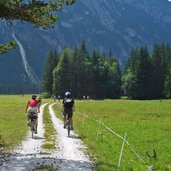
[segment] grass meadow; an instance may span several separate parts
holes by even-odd
[[[123,100],[105,100],[101,101],[85,100],[75,100],[74,125],[75,132],[78,133],[88,148],[88,152],[93,156],[92,158],[96,163],[98,170],[103,171],[145,171],[147,165],[153,166],[155,171],[171,171],[171,100],[157,100],[145,101]],[[15,148],[17,144],[21,142],[25,138],[28,131],[25,109],[27,102],[31,95],[12,95],[8,96],[2,95],[0,97],[0,148],[4,148],[9,151]],[[121,163],[119,169],[117,166],[122,145],[122,140],[108,130],[101,124],[98,139],[97,135],[99,124],[96,120],[100,120],[101,119],[102,123],[123,137],[126,131],[127,133],[126,140],[130,143],[131,147],[136,151],[145,163],[145,164],[137,157],[126,143],[124,147]],[[63,106],[58,101],[54,107],[56,115],[62,119],[61,107]],[[48,102],[52,103],[54,99],[43,99],[43,102]],[[153,156],[153,148],[156,152],[156,157],[149,157],[146,153]],[[83,114],[89,115],[89,118],[85,117]],[[47,114],[47,109],[45,111]]]
[[[25,97],[12,95],[9,96],[5,95],[1,95],[0,98],[0,143],[1,147],[6,148],[11,150],[12,149],[23,139],[25,138],[27,130],[28,129],[26,123],[27,123],[26,119],[26,115],[25,111],[27,99],[30,97],[28,96],[23,96]]]
[[[171,170],[171,100],[156,100],[146,101],[124,100],[107,100],[99,101],[87,100],[83,101],[75,101],[74,126],[75,130],[80,136],[89,149],[89,151],[93,156],[93,158],[96,162],[99,171],[116,171],[114,170],[123,171],[141,171],[146,170],[147,166],[153,166],[153,169],[157,171],[167,171]],[[101,118],[102,123],[108,127],[115,132],[124,137],[126,131],[127,135],[126,139],[134,150],[135,150],[145,163],[142,162],[135,154],[126,143],[124,147],[122,159],[119,168],[117,167],[120,153],[123,141],[119,138],[113,134],[102,125],[100,126],[99,135],[97,139],[97,134],[99,126],[99,123],[94,120],[100,120]],[[61,104],[58,104],[54,106],[56,112],[58,116],[62,118],[61,111]],[[154,156],[153,149],[154,149],[156,153],[156,157]],[[90,116],[86,118],[83,114]],[[147,152],[149,155],[148,157]]]

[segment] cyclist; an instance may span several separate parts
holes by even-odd
[[[37,134],[37,130],[38,120],[37,121],[38,117],[38,113],[40,112],[39,106],[40,108],[40,103],[36,98],[38,97],[34,94],[33,94],[31,99],[29,100],[28,100],[26,108],[26,110],[28,121],[28,126],[30,126],[30,118],[33,113],[34,113],[34,116],[35,114],[37,119],[35,119],[35,134]]]
[[[58,95],[58,102],[60,102],[61,97],[62,96]]]
[[[66,125],[65,125],[67,118],[70,120],[71,126],[71,130],[73,130],[73,119],[72,119],[74,108],[74,100],[71,96],[71,93],[70,92],[66,92],[65,94],[65,98],[63,100],[63,105],[62,109],[64,118],[64,128],[66,128]]]
[[[56,102],[56,95],[53,96],[54,102]]]
[[[38,104],[39,110],[41,105],[42,99],[40,96],[38,99]]]

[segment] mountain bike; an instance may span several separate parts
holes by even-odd
[[[30,126],[31,136],[33,139],[33,136],[36,130],[35,126],[35,122],[37,118],[37,117],[36,113],[31,113],[30,116]]]

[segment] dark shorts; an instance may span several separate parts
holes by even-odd
[[[28,116],[29,119],[33,119],[37,120],[38,118],[38,114],[34,113],[29,113]]]
[[[67,117],[72,118],[73,114],[73,110],[71,109],[64,109],[63,114],[65,116],[69,116]]]

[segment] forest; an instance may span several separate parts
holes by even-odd
[[[43,76],[42,87],[44,92],[47,92],[47,96],[56,95],[63,95],[66,91],[70,91],[74,97],[80,99],[84,96],[87,97],[87,96],[93,99],[114,99],[122,97],[120,96],[125,96],[131,99],[139,99],[143,100],[150,99],[156,99],[171,98],[171,47],[167,44],[156,44],[150,52],[145,45],[137,48],[133,48],[129,54],[128,60],[126,64],[124,69],[121,69],[119,63],[110,53],[107,55],[95,49],[90,54],[87,50],[84,40],[79,46],[72,49],[64,48],[60,54],[59,54],[57,50],[51,50],[48,56]]]

